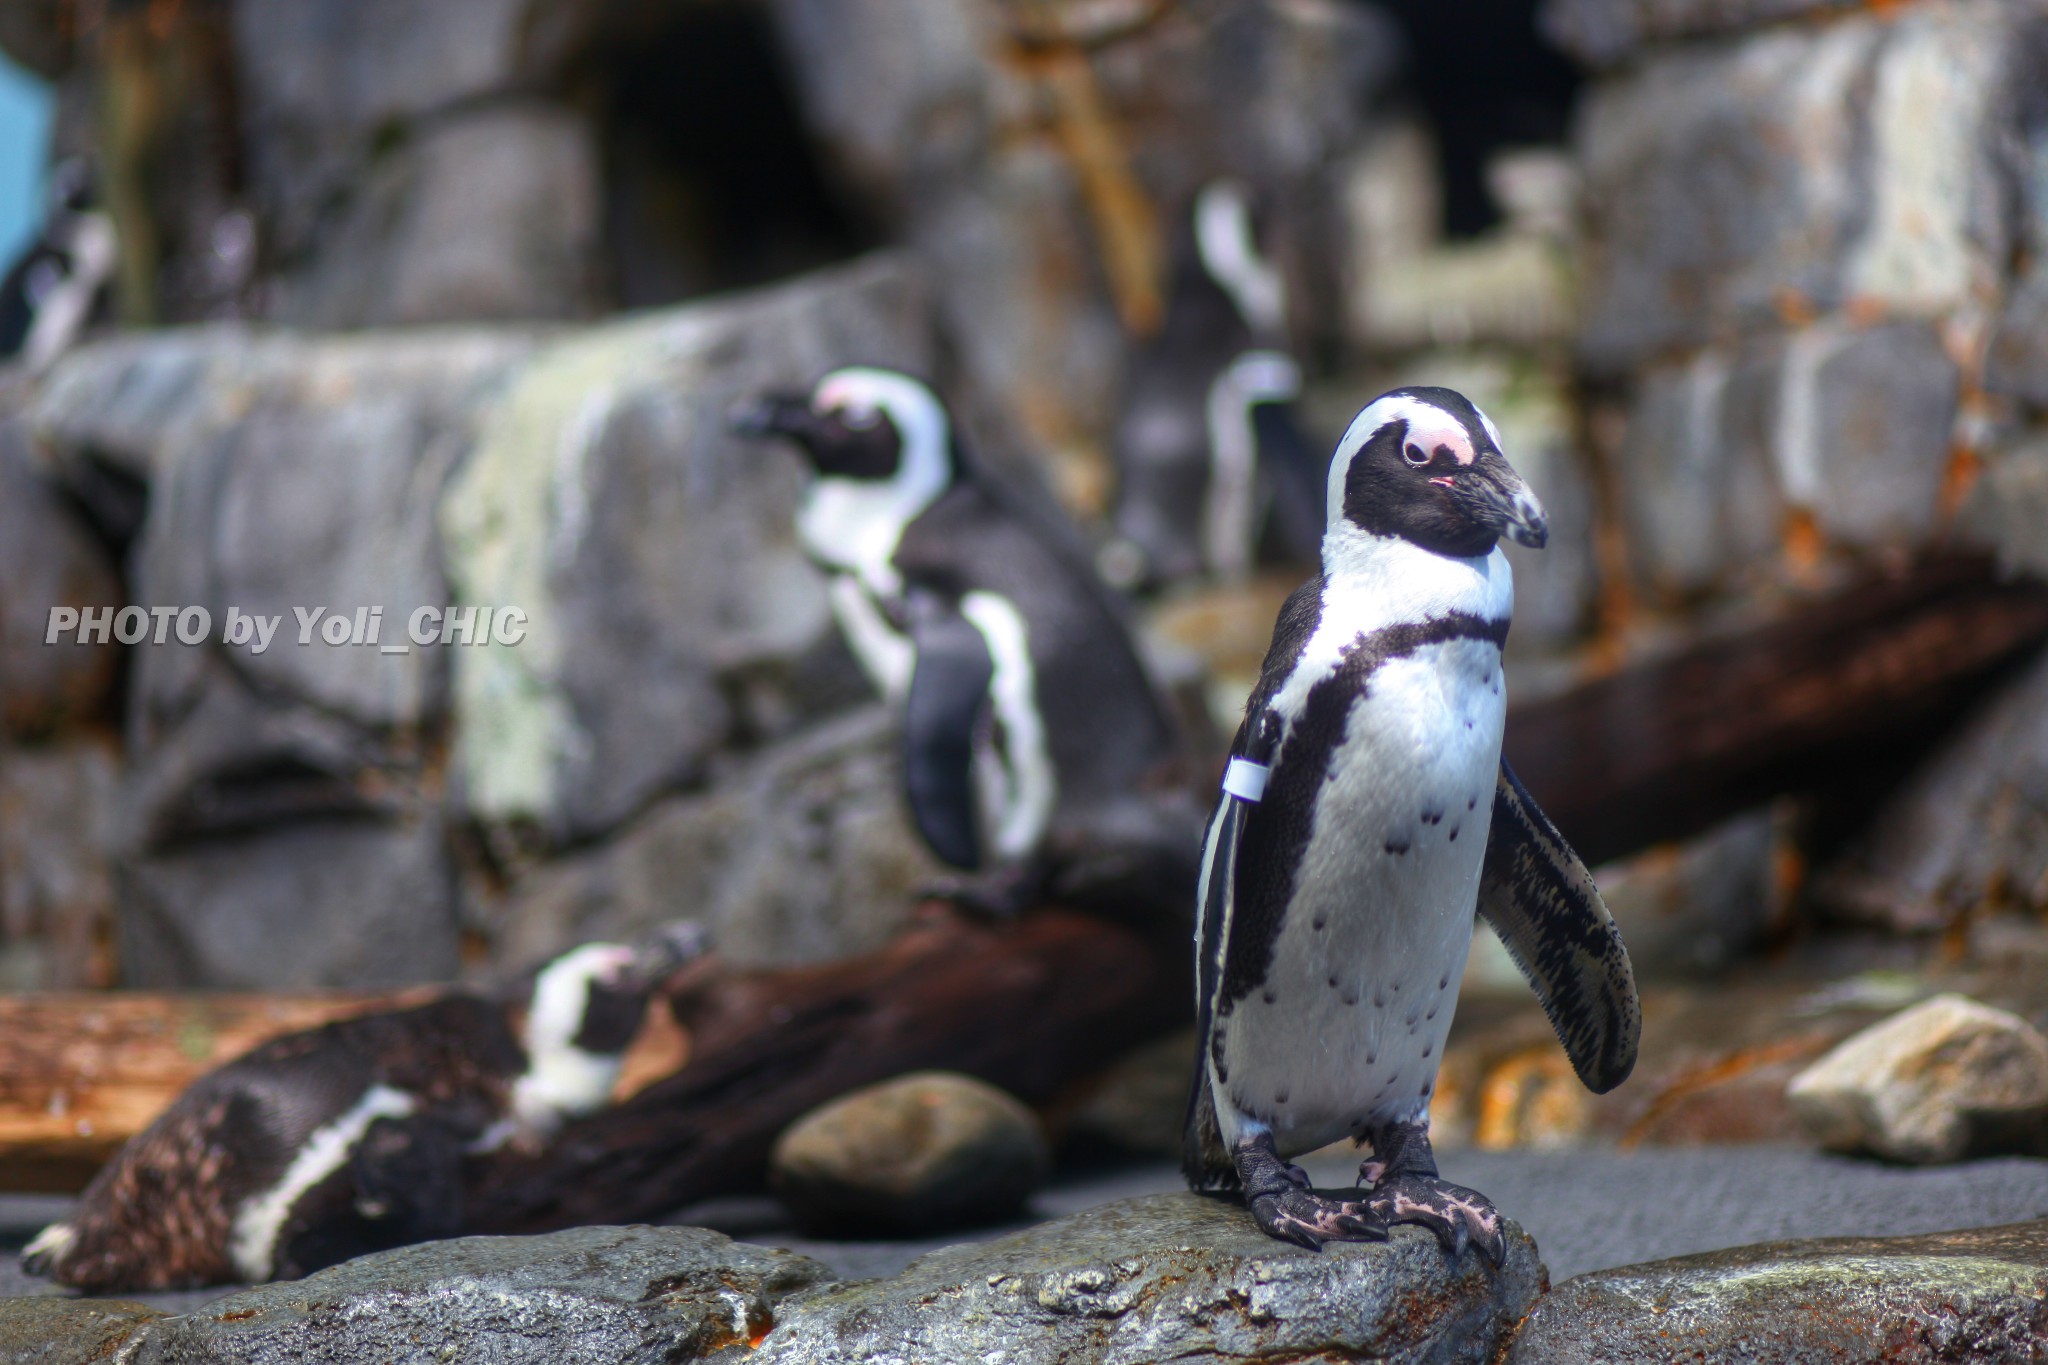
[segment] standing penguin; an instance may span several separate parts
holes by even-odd
[[[118,249],[112,218],[94,206],[91,177],[84,162],[74,159],[60,163],[52,173],[49,209],[41,236],[16,262],[0,283],[0,360],[16,362],[32,373],[41,371],[68,348],[84,328],[113,274]]]
[[[550,962],[508,999],[456,994],[410,1009],[381,1011],[270,1040],[197,1080],[95,1176],[70,1219],[47,1227],[23,1252],[23,1269],[87,1291],[136,1291],[297,1277],[370,1251],[456,1234],[461,1230],[463,1158],[512,1143],[539,1144],[567,1120],[605,1105],[652,988],[705,946],[701,930],[680,924],[638,947],[588,943]]]
[[[1537,992],[1581,1080],[1597,1093],[1621,1084],[1633,1067],[1640,1017],[1628,955],[1588,873],[1500,758],[1505,709],[1501,656],[1512,607],[1512,579],[1499,537],[1541,547],[1548,533],[1540,505],[1502,456],[1496,429],[1463,395],[1438,387],[1388,392],[1363,410],[1340,441],[1329,471],[1322,573],[1288,599],[1239,730],[1205,847],[1198,911],[1198,1005],[1201,1042],[1184,1141],[1184,1171],[1195,1188],[1240,1185],[1258,1223],[1271,1235],[1313,1247],[1329,1240],[1384,1240],[1390,1223],[1422,1223],[1454,1250],[1474,1239],[1497,1264],[1504,1249],[1498,1214],[1484,1196],[1439,1179],[1426,1119],[1477,911],[1494,926]],[[1318,1195],[1287,1158],[1348,1136],[1369,1147],[1357,1200]]]
[[[772,395],[734,419],[741,434],[794,441],[816,472],[797,513],[798,539],[829,577],[829,599],[850,646],[877,688],[903,711],[905,778],[913,821],[936,857],[978,877],[954,898],[999,913],[1014,911],[1043,891],[1069,901],[1161,910],[1193,890],[1197,820],[1177,819],[1169,800],[1146,790],[1176,757],[1172,731],[1118,610],[1078,553],[965,460],[944,405],[923,383],[891,370],[847,367],[825,376],[808,396]]]
[[[1300,434],[1290,405],[1302,386],[1299,368],[1287,350],[1286,290],[1282,273],[1261,249],[1252,196],[1245,186],[1228,179],[1209,183],[1197,194],[1176,245],[1165,318],[1158,335],[1137,351],[1114,441],[1119,484],[1113,520],[1118,535],[1100,556],[1106,577],[1120,586],[1157,586],[1206,571],[1223,578],[1241,578],[1261,554],[1296,564],[1313,562],[1321,536],[1323,465]]]

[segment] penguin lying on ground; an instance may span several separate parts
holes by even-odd
[[[1164,321],[1158,335],[1137,351],[1114,441],[1119,486],[1113,519],[1117,536],[1100,557],[1106,578],[1121,587],[1154,587],[1205,572],[1225,578],[1242,577],[1260,555],[1297,565],[1314,563],[1323,528],[1323,464],[1300,434],[1290,405],[1302,386],[1299,368],[1287,351],[1285,289],[1281,273],[1260,251],[1250,193],[1235,181],[1218,180],[1200,190],[1176,247]]]
[[[1194,881],[1200,815],[1175,811],[1170,794],[1149,791],[1176,759],[1173,733],[1116,606],[1075,548],[1004,494],[964,459],[945,407],[924,384],[894,371],[852,367],[829,374],[806,396],[772,395],[734,419],[741,434],[791,439],[816,471],[796,517],[800,542],[829,576],[829,598],[846,638],[876,688],[903,709],[906,785],[914,823],[937,858],[980,877],[954,890],[953,899],[999,914],[1017,910],[1043,892],[1070,903],[1184,917]]]
[[[654,986],[705,948],[701,930],[681,924],[640,946],[584,944],[547,964],[511,999],[457,994],[414,1008],[374,1013],[271,1040],[200,1078],[99,1172],[70,1219],[47,1227],[23,1252],[23,1269],[90,1291],[139,1291],[294,1278],[367,1252],[460,1233],[463,1158],[511,1143],[541,1144],[566,1120],[604,1106]]]
[[[118,246],[112,220],[93,206],[90,175],[84,163],[75,159],[60,163],[52,172],[49,209],[41,236],[15,263],[0,284],[0,360],[16,361],[30,372],[39,372],[66,350],[83,330],[114,271]]]
[[[1641,1019],[1629,962],[1617,930],[1585,869],[1500,758],[1505,709],[1501,653],[1509,625],[1513,587],[1500,536],[1540,547],[1547,532],[1541,507],[1503,457],[1495,428],[1465,397],[1444,388],[1391,391],[1364,409],[1340,441],[1328,473],[1323,571],[1287,601],[1237,737],[1207,839],[1198,904],[1199,1051],[1185,1134],[1184,1171],[1196,1189],[1240,1185],[1257,1221],[1270,1235],[1314,1247],[1328,1240],[1383,1240],[1394,1222],[1427,1225],[1454,1251],[1471,1239],[1497,1263],[1504,1251],[1498,1213],[1483,1196],[1438,1178],[1426,1118],[1478,909],[1532,982],[1580,1078],[1597,1093],[1619,1085],[1632,1069]],[[1287,1158],[1348,1136],[1370,1147],[1357,1200],[1316,1194]]]

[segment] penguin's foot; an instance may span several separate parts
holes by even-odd
[[[1360,1182],[1370,1190],[1366,1203],[1383,1224],[1415,1224],[1429,1229],[1452,1256],[1460,1255],[1468,1244],[1476,1244],[1494,1267],[1501,1264],[1506,1251],[1499,1213],[1483,1194],[1440,1179],[1424,1122],[1391,1123],[1366,1135],[1374,1154],[1360,1165]]]
[[[1434,1233],[1446,1251],[1454,1257],[1461,1254],[1467,1244],[1476,1244],[1492,1265],[1499,1267],[1506,1252],[1499,1213],[1484,1195],[1433,1176],[1405,1175],[1391,1178],[1373,1188],[1366,1203],[1384,1224],[1419,1224]]]
[[[1315,1250],[1330,1241],[1385,1241],[1388,1234],[1384,1221],[1375,1216],[1365,1202],[1346,1200],[1313,1192],[1306,1172],[1278,1158],[1271,1134],[1255,1134],[1240,1139],[1235,1159],[1249,1209],[1261,1229],[1272,1237]]]

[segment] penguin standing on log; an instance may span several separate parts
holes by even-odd
[[[1295,424],[1291,404],[1301,389],[1300,369],[1287,350],[1286,290],[1282,273],[1260,248],[1257,215],[1247,187],[1228,179],[1210,182],[1197,194],[1177,246],[1161,332],[1137,351],[1114,441],[1119,486],[1113,519],[1117,535],[1099,557],[1105,576],[1120,587],[1156,587],[1204,572],[1229,580],[1243,577],[1261,556],[1297,564],[1313,563],[1322,534],[1322,464]]]
[[[946,891],[958,903],[998,914],[1014,913],[1044,893],[1068,903],[1182,917],[1194,884],[1199,816],[1177,812],[1163,783],[1176,757],[1174,734],[1115,603],[1091,572],[1081,551],[982,475],[963,455],[946,408],[928,386],[899,372],[849,367],[825,376],[808,395],[771,395],[734,417],[736,432],[793,441],[815,472],[797,514],[798,539],[829,578],[829,600],[851,649],[880,693],[902,707],[906,789],[913,822],[936,857],[973,877]]]
[[[294,1278],[367,1252],[460,1233],[463,1159],[513,1143],[539,1145],[563,1123],[606,1104],[652,989],[706,946],[698,927],[681,923],[638,947],[587,943],[548,963],[508,1000],[459,993],[413,1008],[382,1011],[275,1038],[198,1079],[98,1172],[70,1220],[48,1226],[23,1252],[23,1269],[90,1292],[159,1290]]]
[[[1428,1136],[1428,1111],[1477,912],[1490,922],[1533,985],[1581,1080],[1597,1093],[1621,1084],[1633,1066],[1641,1018],[1626,949],[1589,875],[1500,757],[1505,711],[1501,655],[1512,608],[1512,580],[1500,537],[1539,548],[1548,534],[1541,506],[1502,456],[1497,430],[1466,398],[1446,388],[1407,388],[1383,395],[1360,413],[1339,443],[1328,474],[1323,571],[1287,600],[1235,742],[1207,839],[1197,907],[1199,1051],[1184,1140],[1184,1171],[1195,1189],[1240,1186],[1258,1224],[1272,1236],[1314,1247],[1331,1240],[1384,1240],[1392,1223],[1423,1224],[1455,1252],[1472,1240],[1497,1264],[1504,1251],[1499,1215],[1485,1196],[1440,1180]],[[1318,1194],[1288,1158],[1349,1136],[1368,1148],[1357,1199]]]
[[[40,237],[16,262],[0,283],[0,360],[18,364],[31,373],[40,372],[72,345],[89,321],[115,270],[118,242],[111,217],[94,206],[90,174],[84,162],[73,158],[59,164],[52,173],[49,211]]]

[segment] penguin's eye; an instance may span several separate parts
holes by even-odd
[[[1413,443],[1407,443],[1403,449],[1403,457],[1410,466],[1420,468],[1430,463],[1431,455],[1418,445]]]

